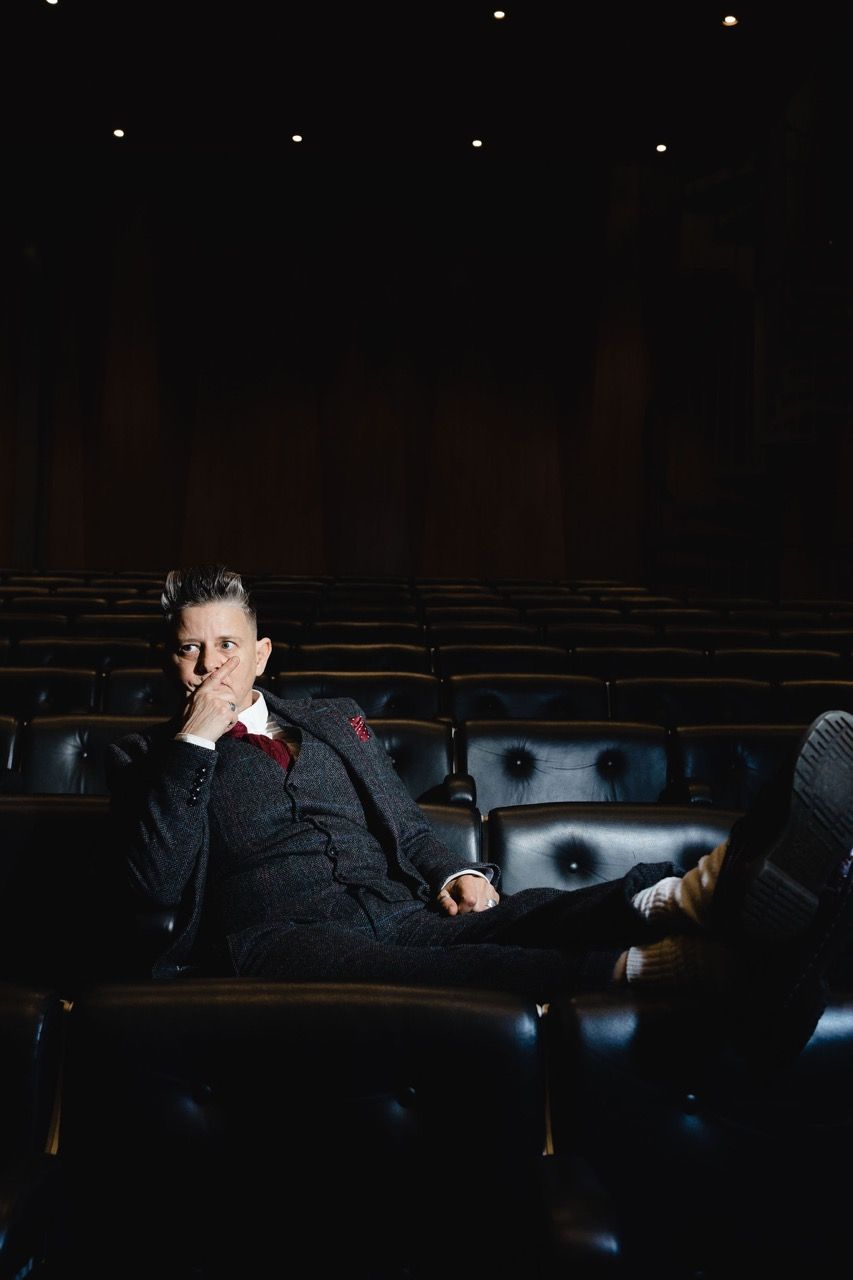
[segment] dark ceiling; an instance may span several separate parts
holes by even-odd
[[[468,0],[347,4],[235,0],[231,5],[180,0],[2,0],[0,20],[4,57],[2,130],[7,147],[82,148],[114,146],[176,150],[262,148],[282,163],[296,150],[290,136],[299,131],[313,156],[395,165],[493,157],[565,169],[586,156],[609,161],[652,156],[657,142],[668,144],[666,163],[692,170],[739,162],[802,79],[838,46],[843,22],[833,7],[810,4],[798,20],[785,5],[734,5],[741,22],[734,28],[723,27],[724,5],[695,0],[651,4],[509,0],[504,21],[493,19],[493,5]],[[116,125],[127,131],[120,145],[111,136]],[[483,139],[483,150],[472,156],[474,136]]]

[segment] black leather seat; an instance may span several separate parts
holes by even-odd
[[[853,649],[853,628],[825,627],[780,631],[775,644],[801,649],[814,649],[830,651],[840,654],[845,665],[845,674],[850,672],[850,660]]]
[[[426,642],[433,648],[459,644],[488,646],[510,644],[530,645],[539,642],[539,633],[534,626],[520,622],[508,623],[467,621],[469,622],[453,622],[429,623],[426,628]]]
[[[404,599],[396,601],[366,601],[358,599],[322,598],[318,603],[317,618],[328,617],[339,620],[391,622],[400,621],[420,621],[418,607],[413,600]]]
[[[430,651],[424,644],[362,644],[356,643],[320,644],[304,643],[291,648],[289,652],[281,654],[276,670],[304,670],[333,672],[347,670],[357,671],[414,672],[431,673],[432,668]]]
[[[853,711],[853,680],[782,680],[779,685],[776,694],[777,717],[781,722],[809,724],[824,711],[834,709]]]
[[[648,646],[657,643],[657,634],[653,626],[622,622],[611,624],[579,623],[553,623],[548,625],[542,633],[548,644],[562,645],[568,648],[603,646],[608,647],[634,645]]]
[[[517,625],[521,623],[520,610],[504,601],[450,604],[435,604],[425,601],[422,605],[422,613],[426,623],[429,627],[453,623],[460,626],[490,624]]]
[[[171,983],[106,984],[82,992],[72,1008],[65,1059],[60,1154],[68,1176],[68,1274],[136,1280],[218,1280],[278,1274],[297,1241],[310,1251],[312,1275],[347,1275],[359,1280],[514,1275],[537,1278],[558,1273],[588,1275],[616,1260],[619,1238],[588,1195],[563,1194],[555,1210],[544,1191],[556,1161],[542,1154],[547,1141],[542,1042],[536,1006],[502,994],[387,985],[270,983],[251,979],[189,979]],[[445,1227],[449,1193],[473,1204],[486,1195],[493,1229],[455,1232],[450,1242]],[[474,1090],[484,1124],[452,1147],[452,1173],[448,1169],[448,1125],[460,1106],[460,1091]]]
[[[638,677],[613,680],[610,685],[611,716],[615,719],[650,723],[672,728],[678,725],[702,723],[768,723],[775,720],[773,690],[771,682],[721,677]]]
[[[21,721],[30,720],[34,715],[51,714],[90,713],[98,708],[100,689],[98,674],[94,669],[66,668],[36,666],[32,667],[0,667],[0,712],[11,714]]]
[[[114,613],[81,613],[70,620],[69,630],[71,634],[82,636],[95,636],[140,638],[153,644],[161,638],[163,630],[163,622],[161,613],[132,613],[128,612]]]
[[[775,682],[782,680],[841,678],[846,670],[840,652],[820,649],[784,647],[774,648],[747,647],[743,648],[716,649],[711,662],[712,674]]]
[[[761,788],[794,756],[805,726],[796,724],[760,724],[756,725],[699,725],[678,727],[674,732],[671,743],[672,774],[671,795],[689,802],[699,801],[731,809],[745,809],[751,806]]]
[[[105,678],[103,697],[103,709],[106,714],[119,716],[136,716],[170,718],[181,706],[181,695],[177,692],[161,667],[148,666],[139,668],[120,668],[110,671]]]
[[[280,671],[272,680],[273,692],[287,700],[348,697],[355,700],[369,718],[406,718],[424,720],[437,718],[441,711],[441,683],[437,676],[420,672],[345,671],[339,672],[304,671]]]
[[[445,782],[454,771],[452,725],[431,720],[399,719],[374,719],[369,719],[369,727],[380,740],[412,797],[417,800],[442,797]],[[465,793],[465,799],[474,800],[468,787]]]
[[[457,725],[466,720],[490,720],[513,719],[540,720],[606,720],[608,716],[608,695],[606,682],[589,676],[558,674],[531,674],[515,672],[488,674],[458,674],[449,676],[443,683],[444,706],[449,717]]]
[[[570,598],[563,602],[527,607],[524,612],[527,621],[546,633],[552,626],[562,625],[566,626],[581,625],[606,626],[618,626],[626,622],[623,613],[618,609],[611,609],[573,603]]]
[[[406,644],[425,645],[425,635],[421,623],[414,620],[352,620],[321,618],[311,623],[299,639],[299,643],[323,644],[332,643],[363,644]]]
[[[104,769],[105,750],[108,743],[124,735],[162,721],[165,717],[120,716],[95,714],[88,716],[75,715],[35,717],[21,732],[19,759],[20,791],[25,794],[103,795],[107,791]]]
[[[41,636],[49,637],[65,635],[69,629],[69,620],[66,614],[54,612],[41,613],[33,612],[20,612],[12,613],[5,610],[0,613],[0,632],[14,642],[19,642],[21,638]]]
[[[420,807],[436,834],[458,857],[461,865],[484,860],[483,824],[480,810],[474,805],[444,802],[420,801]]]
[[[665,790],[668,778],[667,733],[657,726],[606,722],[472,721],[461,723],[456,732],[456,769],[472,776],[475,782],[478,807],[485,813],[496,807],[557,801],[614,802],[656,802]]]
[[[691,648],[700,648],[709,653],[714,653],[718,648],[745,647],[749,646],[770,647],[772,642],[769,629],[737,627],[726,624],[715,627],[685,627],[667,626],[664,633],[665,642],[672,645]]]
[[[775,607],[768,609],[729,609],[728,618],[734,626],[756,627],[769,629],[772,637],[778,635],[781,631],[807,627],[814,621],[814,613],[807,610],[791,610]]]
[[[82,636],[59,635],[52,637],[36,634],[18,639],[14,651],[15,661],[23,665],[51,665],[59,667],[76,667],[93,668],[100,672],[122,667],[141,667],[150,665],[154,651],[147,641],[130,637]]]
[[[849,1183],[844,1173],[853,1136],[850,1084],[853,1001],[846,990],[834,994],[807,1049],[790,1064],[761,1066],[732,1051],[724,1003],[682,995],[585,995],[550,1006],[554,1045],[561,1027],[564,1064],[552,1063],[551,1090],[554,1142],[558,1153],[574,1152],[588,1159],[616,1202],[623,1229],[625,1274],[669,1280],[700,1276],[717,1279],[799,1275],[832,1280],[842,1271],[849,1247]]]
[[[665,645],[650,646],[642,645],[626,645],[622,646],[579,646],[572,650],[570,657],[571,670],[579,674],[594,676],[604,680],[627,677],[644,676],[667,676],[706,675],[710,673],[708,656],[699,648],[687,648]]]
[[[722,612],[715,609],[700,607],[671,606],[649,607],[647,603],[633,602],[626,612],[627,621],[635,624],[652,626],[659,635],[663,635],[669,627],[713,627],[722,621]]]
[[[548,803],[498,807],[488,812],[486,824],[487,858],[502,867],[501,888],[509,894],[529,887],[546,886],[561,889],[577,889],[621,877],[639,862],[671,861],[679,870],[686,870],[727,838],[738,812],[692,806],[645,804],[621,804]]]
[[[473,674],[515,672],[547,674],[568,674],[568,655],[565,648],[547,644],[523,645],[514,644],[502,645],[453,644],[434,649],[435,672],[442,678],[457,674]]]
[[[73,617],[84,611],[106,611],[108,607],[108,597],[99,595],[82,597],[74,595],[68,595],[64,593],[60,595],[53,593],[41,597],[25,596],[11,597],[8,601],[9,612],[37,614],[48,613],[63,614],[67,617]]]

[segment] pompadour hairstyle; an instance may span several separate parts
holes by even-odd
[[[257,626],[256,611],[250,595],[239,574],[219,565],[202,565],[181,570],[173,569],[167,574],[161,598],[164,622],[169,627],[173,626],[183,608],[212,603],[226,604],[240,607]]]

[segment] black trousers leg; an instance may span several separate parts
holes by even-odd
[[[375,925],[375,932],[328,922],[306,924],[272,923],[257,935],[241,960],[240,973],[293,981],[374,981],[508,990],[543,1003],[568,993],[607,987],[617,958],[627,945],[655,936],[630,905],[631,896],[644,887],[674,872],[670,864],[639,864],[625,878],[574,892],[535,888],[505,897],[494,910],[449,917],[429,906],[387,912]]]

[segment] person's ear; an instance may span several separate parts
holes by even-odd
[[[256,675],[262,674],[265,669],[271,653],[272,643],[270,637],[263,637],[257,641],[256,652]]]

